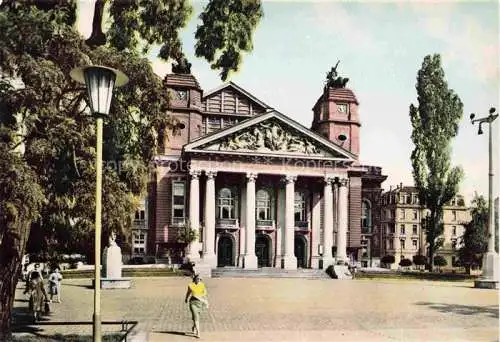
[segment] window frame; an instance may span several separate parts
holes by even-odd
[[[172,182],[171,210],[171,221],[173,225],[184,225],[187,217],[186,213],[187,189],[185,180],[173,179]],[[182,185],[183,195],[182,194],[183,200],[183,204],[175,204],[175,197],[180,195],[175,195],[176,185]],[[176,216],[176,210],[182,210],[183,216]]]

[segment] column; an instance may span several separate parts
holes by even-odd
[[[203,256],[204,262],[211,265],[212,267],[216,267],[216,258],[214,245],[215,243],[215,205],[216,201],[215,194],[215,182],[216,172],[212,171],[206,171],[207,180],[206,181],[205,203],[204,220],[205,225],[204,230],[204,240]]]
[[[277,193],[278,193],[277,198],[277,219],[276,242],[276,253],[275,268],[283,268],[282,262],[284,254],[283,252],[285,223],[286,211],[285,205],[286,201],[286,197],[285,188],[280,183]]]
[[[245,253],[246,229],[246,187],[242,183],[241,188],[241,193],[240,197],[241,201],[241,211],[239,214],[240,219],[239,236],[239,249],[238,262],[237,267],[243,267],[243,262]]]
[[[348,215],[348,178],[344,178],[339,180],[338,187],[338,223],[337,246],[337,261],[342,260],[347,262],[348,260],[346,252],[347,242]]]
[[[283,234],[284,232],[284,245],[283,252],[282,265],[284,269],[297,269],[297,260],[294,254],[295,223],[294,216],[295,192],[295,186],[296,176],[291,175],[287,175],[285,179],[286,180],[285,197],[285,224]]]
[[[333,261],[334,261],[332,252],[333,242],[333,195],[332,186],[333,178],[327,176],[324,180],[324,194],[323,203],[324,207],[323,214],[323,258],[322,256],[323,264],[323,269],[326,269],[328,266],[333,265]]]
[[[255,254],[255,200],[256,202],[255,193],[255,184],[257,175],[253,173],[247,173],[246,196],[246,216],[245,239],[245,254],[243,260],[243,268],[248,269],[257,269],[257,258]]]
[[[199,181],[200,171],[196,170],[191,170],[190,173],[191,178],[190,181],[190,187],[189,210],[189,220],[190,228],[196,232],[197,239],[189,245],[188,253],[187,257],[191,260],[195,261],[200,259],[199,250],[200,252],[199,233]]]
[[[312,207],[311,230],[312,248],[311,252],[312,254],[311,263],[311,268],[315,269],[319,269],[319,261],[321,258],[319,254],[319,247],[324,242],[320,240],[321,218],[321,196],[320,192],[314,192],[312,195]]]

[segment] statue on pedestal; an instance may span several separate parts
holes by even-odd
[[[345,78],[340,76],[338,76],[337,70],[338,64],[339,66],[340,61],[338,61],[335,66],[335,67],[330,68],[332,69],[327,73],[327,76],[325,88],[345,88],[346,85],[349,80],[349,78]]]
[[[117,245],[116,240],[116,234],[113,230],[109,235],[108,242],[108,246],[104,249],[103,254],[103,258],[102,276],[105,278],[121,278],[122,260],[121,248]]]

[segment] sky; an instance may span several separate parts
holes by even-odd
[[[464,110],[457,137],[452,141],[452,165],[459,165],[464,169],[465,176],[460,186],[460,193],[470,200],[476,192],[488,196],[488,129],[483,127],[485,134],[477,136],[477,125],[471,126],[469,116],[473,111],[478,118],[487,115],[490,107],[499,108],[499,78],[500,45],[499,6],[497,1],[421,1],[353,1],[263,1],[264,15],[253,36],[253,50],[245,55],[239,71],[230,75],[231,80],[277,110],[309,128],[312,121],[312,108],[322,91],[327,72],[339,60],[338,75],[351,79],[346,86],[354,91],[360,104],[359,109],[361,121],[361,144],[360,161],[364,164],[381,166],[388,178],[382,185],[384,189],[400,184],[413,185],[410,157],[412,149],[409,104],[418,104],[415,87],[417,74],[425,55],[439,53],[448,84],[462,99]],[[193,2],[194,11],[187,26],[180,32],[185,52],[192,65],[191,71],[206,92],[222,83],[218,71],[211,69],[208,62],[194,56],[194,33],[201,22],[198,18],[206,2]],[[79,2],[80,13],[78,21],[79,28],[83,35],[89,35],[93,8],[91,0]],[[495,188],[494,193],[498,195],[500,118],[493,123]],[[163,77],[170,69],[170,65],[155,58],[159,49],[153,49],[149,55],[156,73]]]

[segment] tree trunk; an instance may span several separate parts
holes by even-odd
[[[434,267],[434,255],[435,243],[437,228],[435,211],[431,209],[430,221],[429,224],[431,229],[428,229],[428,233],[429,251],[429,271],[433,273]]]
[[[12,311],[17,283],[21,272],[21,262],[25,247],[27,238],[29,235],[30,225],[25,223],[19,223],[25,221],[21,218],[18,218],[18,222],[14,223],[15,228],[11,227],[7,228],[0,244],[0,268],[2,271],[0,275],[0,341],[8,341],[11,337],[11,329]],[[2,227],[1,230],[6,229]]]

